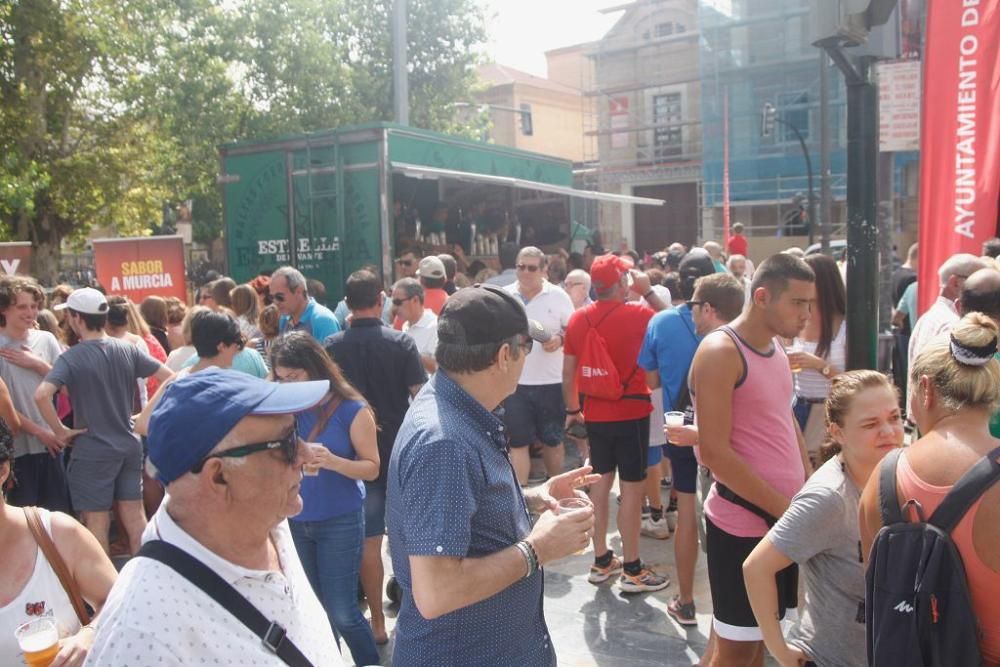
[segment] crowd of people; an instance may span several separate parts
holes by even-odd
[[[698,625],[694,577],[700,553],[706,553],[713,622],[702,665],[761,665],[767,650],[781,665],[866,665],[865,560],[885,520],[880,461],[913,435],[896,468],[896,504],[917,504],[928,517],[969,469],[995,450],[1000,432],[1000,265],[990,256],[955,255],[939,269],[940,295],[933,308],[917,319],[909,274],[897,285],[907,387],[874,370],[848,370],[844,269],[826,255],[776,254],[754,266],[740,226],[727,245],[672,246],[650,256],[628,251],[547,254],[535,246],[503,245],[494,269],[408,247],[395,261],[391,286],[376,267],[362,267],[347,278],[340,303],[325,306],[325,287],[287,266],[242,285],[222,276],[197,289],[194,305],[152,295],[140,303],[90,287],[45,289],[28,276],[0,278],[0,540],[6,547],[0,587],[0,663],[28,650],[18,638],[39,626],[57,635],[54,665],[236,664],[376,665],[389,638],[383,606],[385,539],[399,596],[393,665],[554,665],[558,656],[544,614],[543,567],[592,548],[588,582],[632,595],[660,591],[677,582],[666,612],[681,627]],[[973,500],[952,534],[966,572],[984,664],[1000,665],[1000,484]],[[639,551],[652,547],[639,536],[673,541],[675,572],[655,571]],[[612,508],[622,553],[610,548]],[[916,248],[901,268],[915,274]]]

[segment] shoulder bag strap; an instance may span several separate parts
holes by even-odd
[[[900,508],[896,490],[896,472],[898,460],[903,451],[900,447],[889,452],[882,461],[879,468],[879,501],[882,524],[886,526],[906,521]]]
[[[315,442],[320,433],[324,430],[330,419],[342,402],[343,398],[334,394],[324,407],[319,416],[315,424],[306,438],[306,442]]]
[[[36,507],[22,507],[29,528],[37,544],[53,570],[66,593],[81,625],[87,625],[92,620],[78,587],[71,574],[65,561],[59,552],[50,535],[45,529],[38,511]]]
[[[1000,479],[1000,448],[996,448],[981,459],[958,480],[928,521],[946,533],[950,533],[976,500]]]
[[[161,540],[152,540],[143,545],[137,556],[149,558],[161,562],[174,570],[208,595],[260,638],[264,646],[290,667],[313,667],[311,663],[287,635],[286,630],[275,621],[270,621],[249,601],[216,573],[197,559],[175,546]]]

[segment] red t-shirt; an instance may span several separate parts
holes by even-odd
[[[748,242],[745,236],[741,235],[734,235],[730,237],[728,244],[728,253],[731,255],[738,254],[746,257],[748,250]]]
[[[564,353],[577,357],[591,324],[597,325],[597,330],[605,339],[610,354],[623,381],[629,378],[625,395],[649,395],[650,391],[646,383],[644,370],[638,366],[637,361],[648,323],[656,312],[641,304],[598,301],[574,312],[569,321],[566,331]],[[648,416],[652,410],[651,402],[646,400],[626,399],[611,401],[587,396],[585,400],[584,410],[586,422],[610,422],[638,419]]]

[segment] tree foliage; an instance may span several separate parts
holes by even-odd
[[[0,4],[0,235],[36,244],[34,266],[50,277],[63,239],[80,244],[95,227],[126,235],[147,233],[159,224],[164,203],[193,199],[196,238],[208,242],[221,231],[221,197],[217,186],[218,144],[319,130],[347,124],[392,119],[390,0],[10,0]],[[412,125],[444,131],[460,131],[450,103],[469,99],[479,47],[485,36],[483,15],[476,0],[409,0],[408,39]]]

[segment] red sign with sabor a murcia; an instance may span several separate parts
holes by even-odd
[[[93,242],[97,278],[109,295],[125,295],[137,304],[149,296],[176,297],[185,302],[187,297],[183,238],[179,236],[160,236],[116,239],[98,239]]]
[[[959,252],[981,255],[983,241],[996,236],[1000,190],[1000,7],[1000,0],[935,1],[928,4],[921,129],[919,243],[919,311],[924,312],[939,295],[938,269],[947,258]]]

